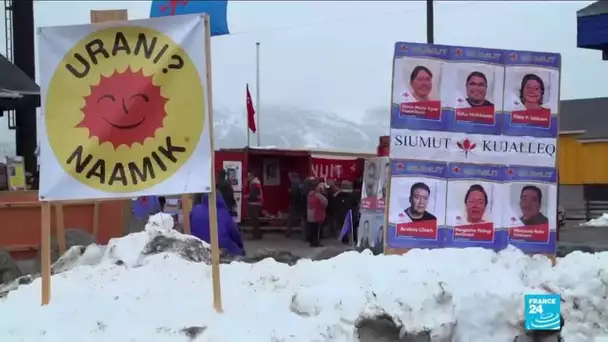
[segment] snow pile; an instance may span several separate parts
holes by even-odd
[[[222,266],[221,274],[224,314],[216,314],[212,307],[211,269],[208,265],[208,245],[193,237],[183,235],[170,229],[171,223],[157,216],[146,227],[146,231],[110,241],[108,247],[90,246],[60,268],[59,260],[54,266],[55,271],[69,269],[53,276],[51,305],[40,308],[40,279],[21,286],[0,301],[0,341],[146,341],[292,342],[329,341],[434,341],[511,342],[523,327],[523,294],[554,292],[563,295],[562,310],[566,323],[563,333],[567,342],[599,341],[608,338],[608,298],[608,253],[588,254],[575,252],[560,260],[555,268],[546,257],[528,257],[512,247],[498,253],[481,249],[414,250],[403,256],[374,256],[369,252],[347,252],[325,261],[300,260],[293,266],[267,259],[255,263],[233,262]],[[359,336],[358,330],[372,325],[386,333],[382,336]],[[403,339],[404,335],[418,335],[419,339]]]
[[[595,219],[591,219],[590,221],[580,224],[580,226],[599,227],[608,227],[608,213],[604,213],[600,217]]]
[[[129,268],[139,267],[147,264],[149,256],[169,251],[176,253],[185,259],[196,262],[210,262],[210,245],[190,235],[185,235],[173,230],[174,220],[170,214],[160,213],[150,218],[143,231],[130,234],[124,237],[111,239],[107,246],[92,245],[86,246],[75,246],[69,249],[52,267],[52,274],[64,272],[79,266],[105,264],[114,264],[123,265]]]

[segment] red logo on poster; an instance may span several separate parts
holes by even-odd
[[[510,175],[510,177],[514,175],[515,172],[514,171],[512,168],[508,168],[506,172],[509,177]]]
[[[510,55],[510,59],[513,61],[515,61],[517,58],[517,54],[515,53],[511,53]]]
[[[464,53],[463,52],[461,49],[457,49],[456,48],[455,53],[457,56],[460,56]]]
[[[396,166],[397,170],[403,170],[405,169],[405,165],[402,163],[398,163]]]
[[[466,138],[462,141],[457,142],[457,146],[465,153],[465,157],[468,157],[468,154],[473,151],[476,147],[476,144],[471,142],[468,138]]]
[[[460,173],[460,171],[461,171],[459,167],[453,167],[452,170],[454,173]]]
[[[408,49],[407,45],[402,44],[400,47],[401,50],[405,51],[409,50]]]

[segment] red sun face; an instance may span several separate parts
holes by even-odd
[[[122,73],[115,72],[109,77],[101,76],[100,83],[91,87],[91,94],[85,98],[85,105],[82,109],[84,117],[77,127],[87,128],[91,137],[98,137],[100,144],[107,142],[112,143],[115,149],[119,146],[124,144],[130,147],[135,143],[142,143],[148,138],[153,138],[156,130],[162,127],[166,113],[164,109],[167,99],[162,96],[160,87],[153,84],[151,76],[145,76],[142,71],[134,72],[128,69]]]

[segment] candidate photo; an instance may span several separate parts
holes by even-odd
[[[473,71],[467,76],[465,84],[466,90],[466,98],[465,100],[470,107],[481,107],[494,106],[494,104],[487,99],[488,93],[488,80],[485,74],[479,71]]]
[[[557,98],[557,89],[550,90],[551,86],[550,82],[553,76],[552,71],[529,67],[531,68],[523,68],[515,70],[507,67],[505,83],[505,110],[511,111],[542,110],[549,110],[554,113],[557,111],[557,100],[553,97]]]
[[[378,193],[379,179],[379,172],[378,167],[376,162],[368,161],[365,165],[363,184],[364,186],[364,198],[369,197],[376,197]]]
[[[433,73],[426,66],[419,65],[414,68],[410,75],[409,80],[411,93],[411,97],[414,101],[410,100],[409,102],[422,102],[431,101],[430,95],[432,91],[433,87]]]
[[[388,192],[388,188],[391,170],[390,167],[391,166],[390,161],[385,162],[383,177],[381,184],[381,195],[383,200],[385,200]]]
[[[361,223],[359,227],[358,238],[358,242],[357,246],[360,247],[365,248],[369,248],[372,246],[369,242],[373,242],[371,234],[370,221],[373,217],[370,217],[366,215],[364,217],[362,214],[362,221],[361,219],[362,225]]]
[[[465,212],[465,216],[466,223],[470,224],[474,224],[486,222],[486,212],[488,208],[489,201],[488,200],[488,195],[482,185],[478,184],[472,184],[468,189],[466,193],[464,198]]]
[[[545,84],[541,77],[537,75],[533,74],[525,74],[521,81],[521,85],[519,95],[519,99],[522,106],[527,110],[535,110],[544,109],[543,105],[544,101],[545,93]]]
[[[404,210],[404,214],[408,217],[411,222],[419,222],[423,221],[438,220],[435,216],[427,211],[429,203],[429,199],[431,194],[431,190],[427,184],[419,182],[412,185],[410,189],[409,202],[409,207]]]
[[[520,221],[526,226],[548,224],[549,222],[548,218],[541,212],[543,195],[541,190],[539,187],[532,185],[526,185],[521,190],[519,198],[519,208],[521,212]]]
[[[434,101],[439,101],[440,96],[439,91],[439,75],[441,71],[442,62],[438,61],[421,59],[408,58],[398,60],[395,66],[394,95],[394,103],[410,103]]]

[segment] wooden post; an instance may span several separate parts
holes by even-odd
[[[213,117],[212,72],[211,53],[210,49],[211,43],[211,38],[210,17],[205,13],[203,17],[206,33],[205,44],[207,79],[206,85],[207,89],[207,97],[209,112],[205,114],[208,115],[209,130],[210,134],[211,164],[211,178],[212,182],[209,203],[210,231],[212,262],[212,275],[213,297],[214,308],[218,314],[223,312],[222,303],[221,292],[219,258],[219,252],[217,210],[215,180],[215,152],[213,137]]]
[[[41,205],[41,274],[42,281],[41,292],[41,305],[46,305],[50,303],[51,293],[51,203],[47,202],[42,202]]]
[[[58,245],[59,255],[63,255],[67,249],[66,237],[65,232],[64,213],[64,209],[62,203],[55,204],[56,217],[56,236]]]
[[[41,304],[46,305],[50,303],[51,293],[51,202],[41,202],[41,276],[42,280],[41,299]],[[107,21],[128,20],[127,10],[112,10],[110,11],[90,11],[91,23],[95,23]],[[66,248],[63,216],[63,206],[57,203],[57,234],[60,253],[64,253]],[[94,216],[95,221],[99,221]]]
[[[181,194],[181,208],[183,215],[183,233],[186,234],[191,234],[190,212],[192,209],[192,198],[191,196],[187,194],[183,194],[182,196]]]
[[[95,239],[95,242],[97,242],[99,237],[99,225],[100,207],[100,203],[96,201],[93,204],[93,235]]]
[[[385,181],[387,182],[386,189],[385,207],[384,214],[385,215],[383,237],[383,253],[388,255],[389,254],[394,254],[393,250],[388,248],[387,241],[389,226],[389,213],[391,193],[392,179],[392,161],[390,157],[388,159],[389,166],[389,170],[388,174],[384,169],[387,179]]]
[[[128,13],[126,9],[119,10],[90,10],[90,23],[97,23],[113,21],[124,21],[128,20]]]

